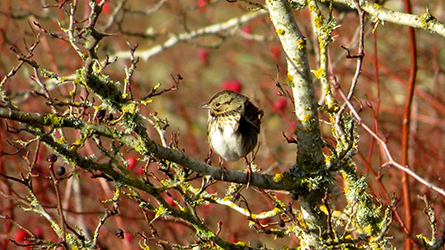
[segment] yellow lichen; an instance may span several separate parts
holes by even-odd
[[[363,232],[369,235],[373,235],[374,233],[373,226],[370,224],[366,225],[363,229]]]
[[[151,99],[147,99],[149,100],[142,100],[141,103],[145,105],[152,103],[154,101]]]
[[[136,107],[135,103],[131,102],[130,103],[122,108],[122,112],[125,113],[129,113],[133,114],[136,113],[137,109],[137,105]]]
[[[318,205],[318,207],[320,210],[321,211],[326,214],[327,214],[327,209],[325,205]]]
[[[311,71],[317,79],[319,79],[323,78],[323,77],[325,73],[324,69],[320,68],[316,69],[318,70],[311,70]]]
[[[114,195],[112,199],[114,201],[118,201],[120,199],[121,191],[120,193],[121,189],[120,188],[116,188],[115,194]]]
[[[305,39],[298,39],[297,42],[297,49],[300,50],[305,50],[306,48],[306,43]]]
[[[282,173],[279,173],[275,174],[275,175],[273,179],[275,183],[279,183],[280,182],[284,179],[284,175]]]
[[[70,150],[70,155],[73,156],[76,154],[77,148],[80,146],[76,145],[74,145],[70,147],[69,152]]]
[[[244,246],[246,246],[246,243],[241,241],[237,241],[239,242],[235,243],[235,245]]]
[[[281,29],[276,29],[277,34],[282,35],[284,35],[286,33],[285,30]]]
[[[422,28],[426,29],[428,27],[428,23],[434,20],[435,20],[434,16],[432,16],[427,10],[427,12],[421,15],[420,18],[420,23],[421,21]]]
[[[50,114],[46,116],[45,115],[44,122],[45,124],[50,125],[54,127],[56,127],[60,126],[63,119],[63,117],[54,114]]]
[[[287,76],[286,83],[290,86],[292,87],[294,85],[293,81],[294,79],[293,75],[289,74],[287,74]]]
[[[65,137],[60,137],[62,138],[59,138],[55,141],[61,144],[65,144],[67,141]]]
[[[301,121],[302,123],[306,123],[310,121],[312,119],[312,115],[310,114],[306,114]]]

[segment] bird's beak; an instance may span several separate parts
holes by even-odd
[[[208,109],[210,108],[207,102],[206,104],[200,105],[199,108]]]

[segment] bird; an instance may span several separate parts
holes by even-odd
[[[264,112],[256,107],[253,103],[249,101],[249,98],[232,90],[222,90],[214,95],[209,102],[200,107],[208,109],[208,121],[207,125],[208,131],[208,139],[210,147],[227,162],[233,162],[245,157],[247,163],[247,155],[255,149],[258,141],[258,134],[260,133],[261,121]]]

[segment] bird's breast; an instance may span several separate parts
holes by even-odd
[[[226,125],[220,126],[216,129],[211,130],[209,136],[210,145],[214,151],[227,161],[235,161],[243,157],[242,153],[241,144],[241,137],[234,128],[231,124],[224,124]]]

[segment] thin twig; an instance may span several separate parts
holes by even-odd
[[[364,123],[362,119],[354,108],[351,102],[347,98],[347,97],[339,85],[339,84],[334,82],[333,84],[336,88],[341,97],[343,98],[346,104],[356,119],[357,120],[357,124],[361,126],[372,136],[380,143],[385,154],[388,159],[388,161],[381,166],[393,166],[405,172],[429,188],[435,191],[444,196],[445,196],[445,190],[427,181],[421,177],[412,170],[411,169],[396,162],[392,156],[387,146],[385,141],[370,128]]]

